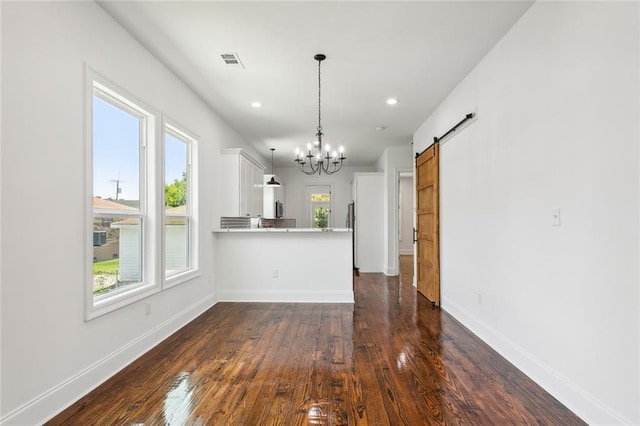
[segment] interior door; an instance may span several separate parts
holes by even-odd
[[[332,202],[331,197],[332,189],[331,185],[305,185],[305,193],[306,197],[305,208],[305,217],[303,223],[303,227],[314,228],[328,228],[333,226],[332,213]]]
[[[416,204],[417,282],[418,291],[422,294],[436,306],[440,306],[440,273],[439,250],[439,144],[435,143],[416,158],[416,192],[417,200]]]

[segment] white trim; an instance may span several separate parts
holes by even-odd
[[[93,100],[95,72],[85,63],[84,70],[84,114],[83,121],[84,139],[83,144],[84,154],[83,175],[84,173],[83,192],[85,198],[85,202],[83,218],[84,231],[86,232],[93,227],[93,217],[94,213],[93,204],[93,170],[92,166],[93,158]],[[89,283],[93,281],[93,242],[89,242],[88,234],[85,238],[85,256],[83,276],[84,276],[84,306],[85,320],[89,320],[91,312],[90,306],[93,306],[93,291],[89,291]]]
[[[399,191],[400,183],[400,179],[399,177],[398,186],[398,199],[397,208],[399,212],[398,215],[398,223],[397,230],[398,242],[402,242],[403,240],[401,231],[402,229],[402,211],[401,213],[403,202],[403,195],[404,195],[403,191]]]
[[[330,198],[329,207],[330,211],[329,218],[328,228],[331,228],[335,222],[334,217],[334,183],[309,183],[303,185],[303,203],[302,210],[304,213],[302,226],[306,228],[313,228],[311,221],[312,213],[312,209],[311,207],[313,203],[309,201],[309,195],[308,191],[310,187],[328,187],[330,192]],[[316,204],[322,204],[321,202]]]
[[[399,209],[400,201],[399,197],[400,191],[400,177],[409,173],[413,174],[413,169],[410,167],[397,167],[393,169],[393,177],[394,181],[393,188],[393,200],[392,217],[388,218],[388,224],[393,228],[386,234],[388,255],[384,266],[385,275],[391,276],[395,276],[399,275],[399,242],[400,218]],[[385,206],[386,210],[389,211],[388,206]],[[393,235],[392,239],[388,238]],[[393,262],[390,264],[390,260]]]
[[[386,276],[397,276],[399,275],[399,271],[397,267],[391,267],[385,266],[383,271]]]
[[[157,153],[158,121],[159,112],[149,107],[144,103],[85,64],[85,145],[85,194],[87,206],[85,210],[86,253],[85,268],[85,321],[90,320],[113,311],[157,292],[161,289],[158,272],[157,260],[159,245],[157,238],[160,224],[157,219],[158,213],[157,203],[149,203],[147,199],[150,195],[154,201],[158,195],[157,174]],[[92,239],[89,234],[93,226],[94,213],[93,206],[93,102],[96,92],[99,98],[139,118],[141,123],[140,129],[139,164],[139,207],[136,212],[124,213],[124,216],[137,216],[142,218],[142,250],[141,254],[142,268],[142,282],[129,290],[115,293],[112,297],[96,301],[93,292],[93,252]]]
[[[215,296],[211,295],[205,299],[194,304],[183,310],[148,332],[130,342],[86,368],[9,413],[0,420],[0,425],[31,424],[42,424],[85,395],[142,355],[216,304]]]
[[[105,209],[93,209],[92,212],[96,215],[107,217],[115,217],[113,218],[121,217],[125,217],[142,218],[143,216],[139,210],[127,210]]]
[[[403,201],[402,197],[407,197],[407,195],[400,191],[401,178],[409,178],[414,179],[414,167],[409,167],[407,168],[397,168],[396,173],[397,181],[396,179],[398,198],[398,210],[397,208],[398,221],[397,234],[401,235],[402,221],[401,223]],[[404,255],[411,255],[415,256],[415,243],[412,243],[412,249],[400,249],[400,245],[399,243],[402,239],[398,237],[398,257]],[[415,203],[415,184],[412,184],[411,198],[412,202],[412,213],[416,212],[413,206]],[[412,214],[412,225],[415,226],[414,222],[415,220],[414,214]],[[400,266],[398,260],[398,275]],[[410,239],[413,240],[413,233]]]
[[[86,320],[89,321],[143,299],[160,292],[159,286],[155,284],[139,285],[132,285],[132,288],[126,291],[118,292],[111,297],[93,303],[93,295],[91,292],[92,298],[92,307],[87,306]]]
[[[171,288],[176,286],[193,280],[202,276],[201,272],[196,269],[188,269],[171,275],[167,277],[165,277],[164,282],[163,290]]]
[[[162,119],[162,144],[160,165],[162,163],[160,180],[162,187],[161,199],[164,200],[164,192],[165,178],[164,173],[166,144],[165,132],[186,143],[187,149],[187,211],[186,216],[189,221],[189,251],[188,255],[189,261],[189,268],[167,277],[165,269],[165,250],[166,246],[165,219],[166,215],[163,210],[161,217],[161,241],[162,249],[160,253],[160,269],[163,282],[162,288],[167,289],[191,280],[200,275],[199,266],[199,214],[198,203],[199,185],[197,164],[198,160],[198,146],[199,138],[184,126],[179,124],[164,113]]]
[[[544,389],[586,422],[593,425],[634,424],[631,420],[627,419],[581,388],[567,379],[540,359],[534,356],[508,338],[479,319],[461,306],[446,299],[442,299],[442,309],[446,311],[478,337]]]

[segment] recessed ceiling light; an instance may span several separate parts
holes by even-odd
[[[386,103],[389,105],[396,105],[398,103],[398,99],[396,98],[390,98],[386,100]]]
[[[252,102],[251,106],[255,108],[259,108],[263,106],[262,105],[261,103],[256,101],[257,102]]]
[[[386,129],[386,126],[377,126],[375,130],[378,131],[382,131]]]

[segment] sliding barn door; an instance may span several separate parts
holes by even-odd
[[[440,273],[439,250],[439,144],[435,143],[416,158],[416,181],[417,209],[416,213],[417,255],[417,290],[436,306],[440,306]]]

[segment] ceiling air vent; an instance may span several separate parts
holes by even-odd
[[[244,69],[244,66],[241,61],[239,57],[236,53],[225,53],[220,55],[226,64],[231,67],[235,67]]]

